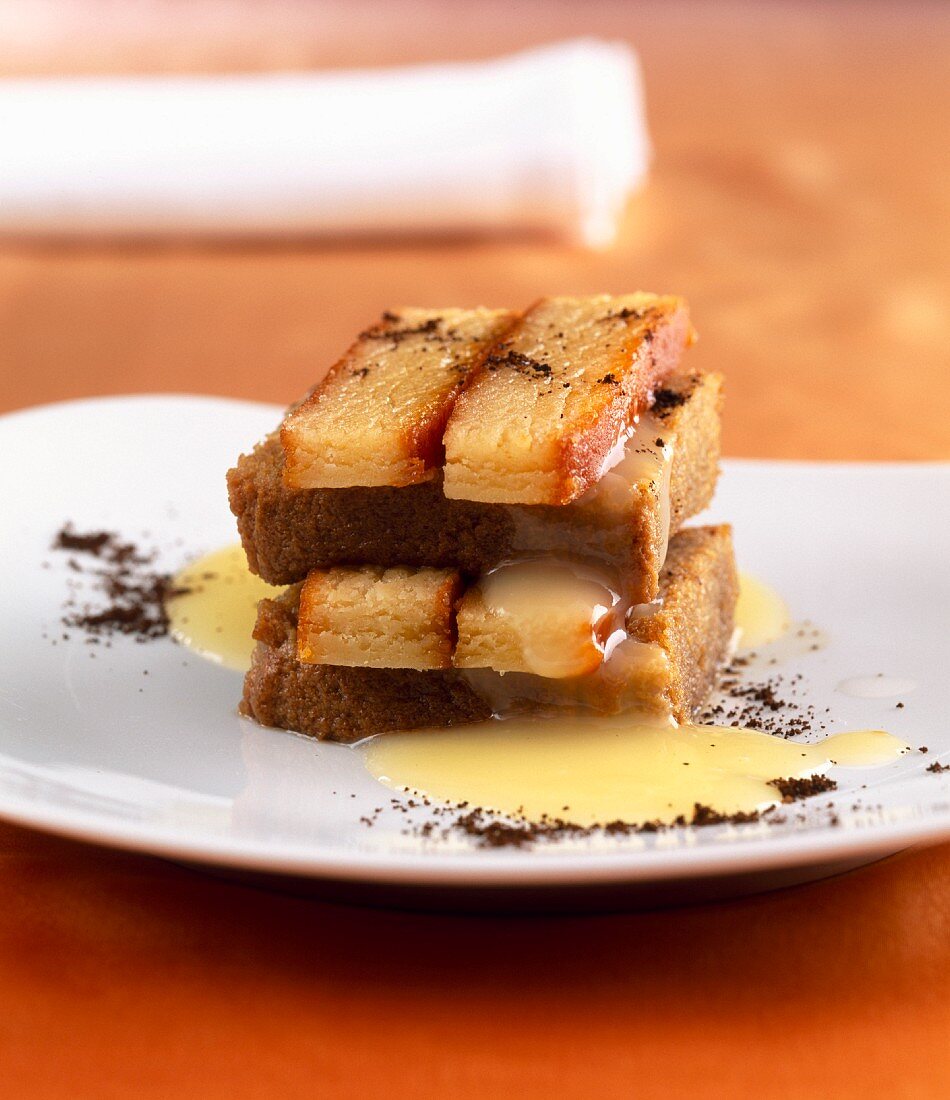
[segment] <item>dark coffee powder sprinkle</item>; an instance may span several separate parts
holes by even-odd
[[[676,391],[668,389],[661,389],[655,392],[651,411],[658,412],[678,407],[684,404],[687,398],[686,394]]]
[[[794,777],[784,778],[777,778],[769,781],[781,794],[783,803],[788,803],[837,789],[837,782],[829,777],[818,774],[814,774],[809,777],[798,778]]]
[[[695,803],[692,817],[689,824],[695,827],[703,827],[727,823],[738,824],[749,823],[758,821],[761,815],[757,810],[749,811],[739,811],[729,814],[723,814],[706,805]]]
[[[950,771],[950,764],[943,764],[937,761],[935,761],[927,767],[926,771],[931,773],[938,774]]]
[[[142,642],[166,636],[170,627],[164,601],[172,596],[184,594],[189,590],[173,587],[170,576],[152,568],[156,555],[155,551],[143,551],[132,542],[122,540],[114,531],[78,532],[69,522],[55,535],[51,549],[81,555],[68,560],[69,568],[89,580],[91,589],[99,598],[94,602],[80,605],[75,588],[64,604],[63,625],[84,631],[88,642],[94,643],[120,634],[129,635]]]
[[[104,531],[84,534],[80,534],[73,529],[71,524],[68,524],[58,532],[53,544],[53,549],[69,550],[88,553],[97,556],[105,550],[113,536]],[[69,563],[75,566],[74,562]]]
[[[441,317],[431,318],[417,325],[400,328],[387,328],[386,324],[399,323],[401,319],[395,315],[387,312],[383,314],[383,324],[376,325],[360,333],[358,338],[367,340],[372,339],[387,341],[397,344],[410,337],[419,335],[428,336],[436,336],[444,340],[452,339],[447,333],[441,333],[439,327],[442,321]]]
[[[488,356],[485,362],[486,369],[493,371],[503,368],[512,369],[523,374],[528,373],[543,377],[550,377],[552,373],[551,365],[513,350],[508,350],[503,355],[493,354]]]
[[[715,697],[704,709],[699,720],[703,722],[740,726],[789,738],[823,730],[825,725],[811,705],[801,702],[797,697],[803,686],[803,676],[799,673],[786,675],[780,674],[761,680],[746,679],[750,663],[750,657],[739,656],[724,671]]]
[[[554,843],[567,839],[582,839],[596,836],[617,837],[658,834],[689,827],[698,828],[729,824],[738,825],[760,822],[773,826],[786,825],[787,819],[774,805],[765,809],[724,813],[702,803],[695,803],[691,815],[679,815],[670,822],[659,821],[630,822],[619,819],[589,826],[545,814],[535,821],[520,817],[520,807],[514,817],[463,802],[455,804],[434,801],[424,796],[404,799],[390,799],[389,810],[407,815],[417,808],[426,808],[432,816],[422,823],[413,823],[403,830],[403,834],[421,839],[446,842],[452,835],[461,835],[481,848],[527,848],[539,842]],[[807,780],[773,780],[774,785],[790,785],[788,798],[783,792],[783,802],[790,802],[833,789],[835,782],[816,775]],[[385,808],[378,805],[371,814],[358,819],[366,827],[374,827]],[[828,824],[838,824],[838,819],[830,803]]]
[[[615,311],[609,311],[599,319],[601,323],[617,320],[624,320],[633,319],[637,321],[658,320],[662,317],[662,312],[652,305],[646,305],[639,307],[625,307]],[[644,335],[652,335],[650,332]]]

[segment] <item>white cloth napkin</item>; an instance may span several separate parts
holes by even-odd
[[[645,175],[649,153],[637,59],[626,45],[583,39],[536,49],[492,61],[426,65],[387,70],[251,76],[14,79],[0,80],[0,234],[280,236],[492,232],[555,232],[597,247],[611,243],[628,196]]]

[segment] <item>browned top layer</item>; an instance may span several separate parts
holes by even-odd
[[[364,332],[311,395],[288,415],[281,430],[285,483],[292,488],[403,487],[431,479],[445,460],[444,495],[479,502],[563,505],[577,498],[599,478],[620,434],[649,403],[656,387],[673,371],[691,334],[685,305],[679,298],[638,293],[616,297],[556,298],[541,300],[522,317],[508,310],[408,309],[388,314]]]
[[[285,420],[280,434],[286,458],[284,477],[288,486],[299,488],[336,488],[383,485],[404,486],[429,479],[442,462],[442,434],[456,397],[471,370],[515,317],[508,310],[410,309],[384,314],[380,321],[365,331],[304,402],[292,410]]]
[[[444,490],[447,497],[497,503],[565,505],[581,496],[603,473],[604,463],[624,429],[650,404],[654,390],[673,371],[690,336],[687,308],[681,299],[637,292],[631,295],[544,299],[531,308],[502,338],[463,391],[446,426]]]

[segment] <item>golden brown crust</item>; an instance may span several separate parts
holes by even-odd
[[[510,325],[516,316],[510,310],[410,309],[385,314],[378,323],[365,330],[304,401],[291,409],[279,432],[285,457],[283,475],[287,485],[294,488],[336,488],[379,485],[403,486],[429,480],[442,462],[444,429],[456,398],[470,371],[476,367],[493,343]]]
[[[446,425],[444,487],[447,497],[495,503],[565,505],[581,496],[600,476],[606,458],[622,432],[650,402],[653,392],[675,369],[691,332],[685,303],[677,298],[638,293],[629,295],[545,299],[535,304],[505,335],[470,378]]]

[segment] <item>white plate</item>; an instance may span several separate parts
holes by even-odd
[[[164,548],[162,564],[173,570],[189,556],[235,540],[235,528],[225,500],[224,472],[238,454],[275,424],[278,408],[210,398],[164,396],[105,399],[44,407],[0,418],[4,535],[0,549],[0,815],[14,821],[88,840],[219,867],[376,887],[467,889],[496,895],[539,887],[635,885],[647,901],[673,896],[662,884],[692,884],[702,893],[751,889],[823,874],[921,841],[950,836],[950,774],[925,773],[925,764],[950,760],[950,724],[947,720],[948,498],[950,467],[933,465],[830,465],[727,461],[712,517],[733,522],[741,566],[780,589],[798,619],[810,619],[828,632],[828,645],[797,660],[812,703],[832,708],[832,729],[882,727],[929,750],[866,773],[851,771],[834,798],[841,823],[832,828],[820,817],[784,828],[752,826],[673,831],[666,835],[571,842],[526,850],[484,850],[464,844],[427,844],[406,834],[403,814],[383,815],[371,830],[357,820],[387,797],[351,750],[259,727],[235,714],[241,678],[162,640],[143,645],[121,638],[109,649],[87,645],[80,634],[53,647],[42,631],[56,633],[69,574],[62,556],[48,553],[51,537],[67,519],[82,529],[108,527]],[[841,680],[879,673],[918,683],[902,700],[854,698],[835,690]]]

